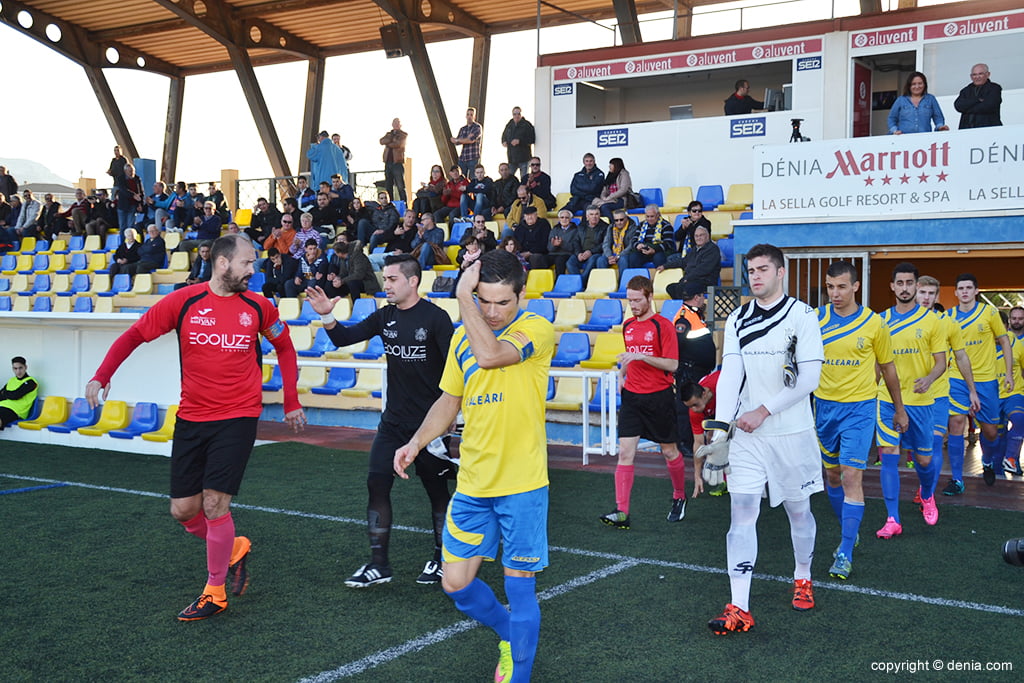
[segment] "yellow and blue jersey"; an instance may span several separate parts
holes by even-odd
[[[1008,334],[997,310],[988,304],[977,302],[970,312],[963,313],[958,306],[947,311],[947,315],[959,325],[963,335],[964,347],[970,360],[975,383],[995,380],[997,371],[995,350],[993,344],[999,337]],[[950,377],[957,379],[964,379],[955,363],[950,368]]]
[[[883,364],[893,361],[892,344],[887,326],[881,318],[868,308],[861,306],[855,313],[845,317],[838,316],[830,303],[817,309],[825,356],[818,389],[814,393],[817,398],[844,403],[872,400],[876,397],[876,363]]]
[[[886,324],[891,336],[893,357],[899,379],[903,402],[908,406],[927,406],[935,402],[930,392],[914,393],[915,380],[925,377],[933,370],[935,363],[934,354],[946,352],[946,336],[944,326],[932,312],[918,305],[904,314],[897,313],[894,307],[885,311],[880,316]],[[878,399],[888,402],[892,401],[883,379],[878,385]]]
[[[1022,366],[1024,366],[1024,342],[1014,334],[1008,335],[1013,361],[1013,373],[1014,389],[1010,392],[1006,391],[1004,383],[1006,371],[1003,351],[1001,345],[996,344],[997,381],[999,385],[999,398],[1004,399],[1016,395],[1020,396],[1024,395],[1024,380],[1022,380]]]
[[[554,329],[550,322],[535,314],[521,310],[511,324],[495,333],[498,340],[513,345],[519,353],[521,362],[501,368],[480,369],[473,354],[463,326],[454,333],[440,386],[443,392],[460,398],[465,424],[460,450],[460,468],[456,490],[473,497],[499,497],[534,490],[548,485],[545,416],[545,404],[550,364],[554,348]]]
[[[940,328],[945,336],[947,359],[947,370],[931,386],[929,395],[933,400],[942,397],[948,397],[950,392],[949,387],[950,369],[956,366],[954,352],[964,349],[963,335],[961,329],[951,317],[932,310],[932,314],[940,321]]]

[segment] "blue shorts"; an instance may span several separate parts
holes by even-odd
[[[988,424],[998,424],[1000,407],[999,388],[997,379],[984,382],[974,382],[980,405],[980,409],[975,417],[978,422]],[[969,393],[965,380],[950,377],[950,415],[966,415],[970,407]]]
[[[874,434],[876,401],[874,399],[856,402],[838,402],[815,398],[815,421],[822,461],[826,468],[833,468],[842,465],[865,470]]]
[[[548,486],[531,491],[496,497],[474,497],[456,492],[449,504],[443,536],[443,559],[447,562],[463,561],[478,556],[490,561],[496,560],[499,543],[503,543],[502,565],[510,569],[531,572],[542,571],[548,564],[547,518],[548,508]]]
[[[909,450],[920,456],[931,456],[933,449],[933,438],[931,424],[933,414],[931,405],[923,406],[904,406],[908,416],[908,431],[902,434],[896,432],[892,425],[895,410],[894,403],[878,400],[876,438],[879,447]]]
[[[950,406],[949,395],[941,396],[936,398],[932,406],[933,434],[943,436],[948,432],[948,423],[950,412]]]
[[[1024,426],[1024,395],[1015,394],[1001,400],[1001,418],[1000,423],[1009,430],[1009,422],[1019,429]]]

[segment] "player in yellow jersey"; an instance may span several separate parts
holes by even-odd
[[[1003,349],[1004,383],[1008,392],[1013,390],[1012,354],[1005,327],[996,309],[977,300],[978,284],[974,274],[965,273],[957,276],[956,285],[957,306],[946,313],[963,331],[966,352],[970,359],[980,406],[974,415],[981,431],[980,438],[984,481],[989,487],[995,483],[995,471],[993,463],[997,449],[999,417],[999,385],[996,379],[996,350],[993,342]],[[966,428],[969,404],[967,387],[957,368],[951,368],[950,389],[950,410],[948,448],[952,478],[944,493],[955,495],[963,492],[964,432]]]
[[[424,446],[447,431],[461,407],[465,422],[460,451],[461,461],[455,493],[450,502],[443,540],[443,588],[462,612],[493,629],[499,636],[500,657],[495,681],[529,681],[540,629],[540,611],[536,595],[535,573],[548,565],[547,527],[548,491],[545,404],[549,369],[554,347],[554,329],[548,320],[519,308],[526,277],[517,258],[505,250],[489,251],[461,274],[456,293],[463,323],[453,336],[440,386],[443,392],[409,442],[394,453],[394,469],[401,478]],[[498,601],[490,587],[476,576],[483,560],[496,559],[500,542],[503,546],[504,588],[511,612]]]
[[[900,480],[899,476],[900,450],[908,451],[914,459],[919,480],[922,512],[926,525],[937,524],[938,510],[933,497],[939,473],[935,466],[941,464],[941,459],[933,458],[931,386],[946,370],[946,335],[941,321],[929,310],[916,303],[916,283],[919,273],[914,264],[903,262],[894,268],[890,285],[896,300],[896,305],[881,314],[890,332],[896,369],[900,379],[903,401],[909,420],[907,429],[902,435],[890,427],[894,406],[886,400],[886,390],[880,383],[878,394],[878,415],[876,435],[882,462],[880,478],[887,514],[886,522],[875,535],[887,539],[902,533],[899,505]]]
[[[853,553],[864,512],[862,480],[875,429],[876,403],[876,365],[880,370],[895,406],[893,429],[900,433],[906,430],[907,417],[903,407],[899,381],[894,363],[889,332],[881,318],[868,308],[857,304],[856,295],[860,288],[859,273],[848,261],[834,261],[826,271],[826,283],[830,304],[818,309],[825,358],[818,387],[815,393],[815,425],[827,480],[826,489],[832,507],[841,524],[842,540],[834,555],[830,576],[845,580],[850,575]]]
[[[1019,461],[1021,445],[1024,440],[1024,400],[1012,399],[1011,405],[1003,404],[1003,421],[1006,431],[1003,465],[1006,473],[1021,475],[1022,471]],[[1016,306],[1009,310],[1007,325],[1011,346],[1015,348],[1014,355],[1014,396],[1024,396],[1024,381],[1022,381],[1021,364],[1017,356],[1017,346],[1024,350],[1024,307]]]

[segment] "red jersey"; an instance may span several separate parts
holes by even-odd
[[[202,422],[245,417],[259,417],[262,411],[262,357],[258,335],[266,337],[276,348],[283,381],[285,412],[300,408],[296,390],[297,369],[296,354],[286,327],[273,304],[265,297],[249,292],[223,297],[212,292],[208,282],[179,289],[163,297],[114,342],[93,379],[106,386],[120,365],[139,344],[151,341],[171,331],[177,331],[181,369],[181,397],[178,414],[184,420]]]
[[[678,359],[678,341],[676,331],[671,321],[656,313],[651,318],[641,321],[630,317],[623,325],[623,336],[627,352],[663,358]],[[626,371],[625,389],[634,393],[650,394],[672,387],[674,383],[674,374],[660,370],[643,361],[633,361],[628,364]]]
[[[715,415],[717,394],[717,387],[720,371],[714,371],[699,380],[698,384],[703,387],[712,391],[712,397],[705,407],[703,413],[698,413],[691,409],[689,413],[691,424],[692,432],[695,437],[703,435],[704,431],[702,424],[704,419],[714,419]]]

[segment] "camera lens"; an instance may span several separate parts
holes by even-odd
[[[1006,541],[1003,548],[1003,558],[1009,564],[1016,566],[1024,566],[1024,538],[1011,539]]]

